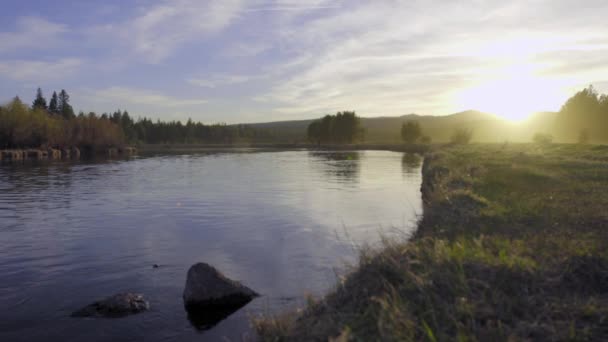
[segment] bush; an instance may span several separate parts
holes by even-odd
[[[450,140],[452,144],[468,144],[470,141],[472,137],[473,133],[471,129],[464,128],[460,128],[455,130]]]

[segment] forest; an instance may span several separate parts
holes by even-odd
[[[18,96],[5,105],[0,106],[0,148],[49,147],[61,148],[71,146],[92,150],[138,143],[157,144],[194,144],[198,143],[219,144],[231,144],[243,142],[261,142],[272,141],[272,135],[268,129],[255,129],[247,125],[233,125],[219,124],[207,125],[189,120],[184,124],[179,121],[164,122],[159,120],[155,122],[145,117],[134,120],[127,111],[118,110],[112,113],[103,113],[99,115],[93,112],[86,114],[82,111],[75,115],[67,92],[62,89],[58,96],[55,91],[48,104],[39,88],[31,106],[26,105]]]

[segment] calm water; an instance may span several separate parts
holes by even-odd
[[[417,215],[421,215],[420,184],[420,159],[399,153],[375,151],[355,152],[259,152],[244,150],[236,152],[142,157],[127,161],[41,163],[25,165],[0,165],[0,341],[170,341],[218,340],[224,336],[234,341],[251,335],[249,316],[301,306],[305,294],[322,294],[333,286],[344,265],[356,261],[355,245],[378,243],[381,234],[407,236],[414,228]],[[198,261],[210,263],[230,277],[241,281],[263,295],[210,329],[202,330],[188,320],[181,298],[187,269]],[[119,319],[78,319],[69,317],[71,312],[93,301],[121,291],[142,292],[152,304],[150,312]]]

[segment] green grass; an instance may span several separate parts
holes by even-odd
[[[382,249],[362,251],[358,267],[326,297],[313,301],[301,311],[277,317],[262,317],[253,321],[262,340],[269,341],[376,341],[415,341],[558,340],[580,341],[608,339],[608,202],[608,148],[593,146],[555,145],[542,148],[531,145],[472,145],[448,148],[427,156],[423,169],[423,197],[425,209],[417,234],[411,241],[386,241]]]

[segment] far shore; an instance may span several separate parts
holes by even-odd
[[[231,151],[239,149],[278,150],[295,150],[299,149],[318,150],[379,150],[383,150],[399,152],[420,153],[424,153],[434,149],[440,144],[367,144],[363,143],[359,144],[327,144],[319,145],[307,143],[237,143],[233,144],[146,144],[138,145],[138,152],[143,153],[191,153],[215,151]]]

